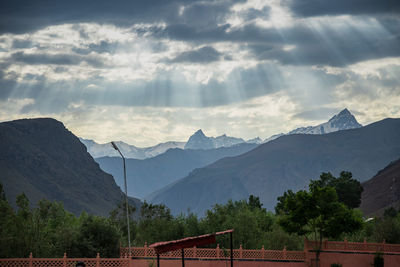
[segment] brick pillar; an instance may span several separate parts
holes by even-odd
[[[216,253],[216,258],[220,258],[220,249],[219,244],[217,244]]]
[[[64,253],[63,260],[63,267],[66,267],[67,265],[67,257],[66,253]]]
[[[193,251],[193,257],[196,258],[197,256],[197,248],[198,247],[194,246]]]
[[[239,258],[242,259],[243,257],[243,253],[242,244],[240,244],[239,253]]]
[[[100,267],[100,257],[99,253],[97,253],[96,258],[96,267]]]
[[[33,258],[32,251],[29,255],[29,267],[32,267],[33,265]]]
[[[265,252],[264,245],[263,245],[261,250],[262,252],[262,258],[265,259]]]
[[[144,247],[144,256],[147,257],[148,253],[148,252],[147,249],[148,251],[147,242],[145,242]]]
[[[285,247],[284,245],[283,252],[283,259],[286,259],[287,257],[286,245]]]

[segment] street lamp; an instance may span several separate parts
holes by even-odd
[[[123,160],[124,177],[125,193],[126,211],[127,223],[128,239],[129,253],[129,257],[131,256],[131,252],[130,235],[130,229],[129,220],[128,203],[127,186],[126,171],[126,167],[125,158],[117,146],[114,142],[111,142],[111,144],[115,150],[117,150],[121,156]]]

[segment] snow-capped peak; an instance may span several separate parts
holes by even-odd
[[[266,139],[264,142],[267,142],[277,138],[283,135],[296,134],[324,134],[333,132],[341,130],[345,130],[350,129],[362,127],[362,125],[358,123],[355,118],[347,108],[345,108],[337,114],[332,117],[328,122],[323,123],[316,126],[301,127],[291,131],[289,133],[276,135]]]

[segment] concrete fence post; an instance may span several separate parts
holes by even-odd
[[[216,258],[219,258],[220,256],[220,249],[219,244],[217,244],[216,251]]]
[[[67,257],[66,253],[64,253],[63,260],[63,267],[66,267],[67,265]]]
[[[239,251],[239,258],[242,259],[243,257],[243,253],[242,244],[240,244]]]
[[[287,253],[286,246],[284,246],[283,251],[283,259],[286,259],[287,257]]]
[[[197,248],[195,245],[193,248],[193,257],[196,258],[197,256]]]
[[[147,257],[148,253],[148,252],[147,249],[148,251],[147,242],[145,242],[144,247],[144,256]]]
[[[262,252],[262,258],[265,259],[265,252],[264,245],[263,245],[261,250]]]
[[[96,258],[96,267],[100,267],[100,257],[99,253],[97,253]]]
[[[32,252],[30,252],[29,257],[29,267],[32,267],[33,265],[33,256]]]

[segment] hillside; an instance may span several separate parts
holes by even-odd
[[[383,214],[384,210],[392,206],[398,208],[400,203],[400,158],[390,164],[382,170],[377,173],[374,177],[367,181],[362,184],[364,190],[362,194],[362,200],[360,208],[364,213],[366,215],[376,215]]]
[[[15,207],[15,197],[23,191],[34,205],[42,198],[53,200],[62,201],[66,209],[78,215],[83,211],[94,214],[107,215],[109,211],[115,208],[117,202],[123,199],[123,194],[120,189],[115,183],[112,176],[102,171],[99,166],[87,152],[86,148],[77,137],[67,130],[61,122],[48,118],[44,119],[26,119],[0,123],[0,181],[3,185],[8,199]],[[136,204],[140,203],[136,200]]]
[[[386,119],[361,128],[339,131],[323,135],[311,135],[301,134],[284,136],[259,146],[253,150],[240,156],[222,159],[203,168],[195,170],[186,177],[160,191],[150,200],[155,203],[163,203],[170,207],[174,213],[185,211],[189,208],[194,212],[201,214],[215,203],[223,203],[230,199],[246,199],[250,193],[259,196],[267,209],[272,210],[278,196],[288,189],[297,190],[302,189],[308,184],[309,180],[318,178],[321,172],[331,171],[337,176],[341,170],[351,171],[356,179],[365,181],[388,163],[400,157],[400,119]]]
[[[196,168],[203,167],[221,158],[240,155],[256,147],[256,144],[251,144],[244,143],[230,147],[205,150],[177,149],[171,149],[164,153],[155,157],[143,160],[131,159],[126,159],[128,191],[128,195],[143,198],[157,190],[187,175]],[[117,184],[123,187],[123,174],[122,161],[120,157],[103,157],[95,159],[99,164],[102,170],[113,175]]]

